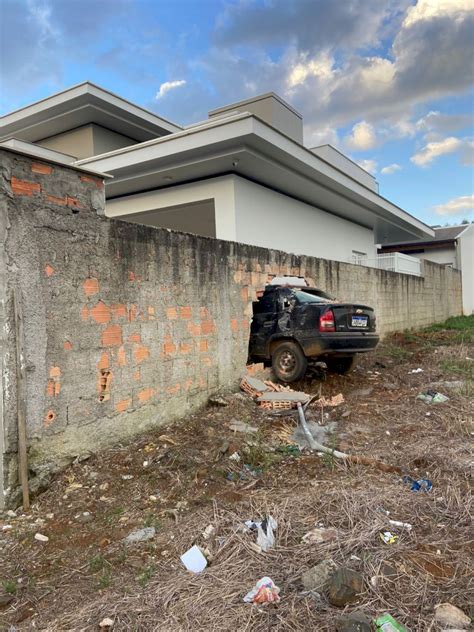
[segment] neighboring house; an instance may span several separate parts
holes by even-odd
[[[383,254],[390,253],[402,253],[423,260],[427,260],[460,270],[462,275],[463,310],[466,315],[474,313],[474,224],[464,224],[459,226],[443,227],[433,227],[435,235],[433,239],[413,240],[385,244],[379,248],[379,253]]]
[[[206,121],[183,128],[92,84],[86,82],[4,116],[1,120],[0,140],[12,149],[112,175],[106,184],[106,215],[134,222],[340,261],[376,261],[376,244],[390,242],[433,238],[432,229],[380,195],[374,177],[329,145],[308,149],[303,144],[303,123],[301,115],[274,93],[269,93],[212,111]]]

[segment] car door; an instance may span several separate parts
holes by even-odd
[[[266,357],[267,353],[267,347],[268,341],[276,329],[277,324],[276,301],[275,292],[272,291],[263,295],[259,300],[253,303],[253,316],[251,324],[249,353],[251,357]]]

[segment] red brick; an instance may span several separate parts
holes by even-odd
[[[94,184],[98,189],[102,189],[104,185],[103,181],[97,178],[94,178],[90,176],[85,175],[81,175],[80,178],[82,182]]]
[[[154,320],[155,316],[155,308],[152,306],[148,306],[147,310],[148,312],[148,317],[150,320]]]
[[[87,296],[91,296],[97,294],[99,291],[99,283],[97,278],[96,278],[90,277],[92,278],[87,278],[83,283],[83,290],[86,295]]]
[[[61,372],[60,367],[56,366],[52,366],[50,369],[49,373],[49,377],[52,378],[59,378],[61,374]]]
[[[153,388],[146,388],[139,392],[138,393],[138,398],[140,402],[144,403],[150,400],[153,396],[155,392]]]
[[[180,346],[180,353],[184,355],[189,354],[193,349],[193,345],[192,345],[188,343],[181,343]]]
[[[53,267],[48,263],[45,265],[44,272],[47,277],[49,277],[53,275],[55,271]]]
[[[203,335],[207,335],[213,333],[215,328],[214,321],[210,320],[205,320],[207,321],[202,321],[201,326],[201,331]]]
[[[44,425],[47,427],[55,420],[56,416],[56,415],[53,410],[48,410],[44,418]]]
[[[148,347],[144,345],[138,345],[134,350],[134,357],[137,364],[139,364],[150,357],[150,351]]]
[[[231,322],[231,328],[233,332],[237,332],[239,328],[239,323],[237,319],[232,319]]]
[[[104,330],[102,334],[102,346],[120,346],[122,343],[122,330],[120,326],[115,324],[116,325],[111,325]]]
[[[100,324],[105,324],[111,321],[111,310],[106,304],[100,301],[91,309],[90,314],[95,321]]]
[[[82,209],[83,205],[75,198],[68,195],[66,196],[67,200],[67,204],[70,208],[77,209]]]
[[[131,343],[140,343],[141,341],[141,337],[140,333],[137,332],[132,334],[128,337],[128,341]]]
[[[67,340],[66,340],[63,345],[64,350],[69,351],[73,349],[73,346],[71,342]]]
[[[171,395],[177,394],[180,390],[181,389],[181,385],[178,383],[177,385],[171,386],[166,389],[166,392]]]
[[[187,320],[191,319],[192,315],[192,311],[190,306],[180,307],[180,315],[181,319],[185,319]]]
[[[90,314],[89,310],[87,306],[84,306],[81,311],[81,318],[83,321],[87,321],[90,315]]]
[[[172,339],[171,336],[166,336],[165,339],[163,346],[163,351],[165,355],[171,355],[175,354],[177,349],[175,344],[174,344]]]
[[[129,309],[128,318],[130,322],[134,322],[136,320],[137,314],[137,305],[135,304],[131,304]]]
[[[129,271],[128,274],[128,280],[131,282],[135,281],[135,273],[133,271]]]
[[[177,319],[178,315],[177,313],[177,309],[173,307],[169,307],[166,311],[167,318],[170,320],[174,320]]]
[[[111,306],[111,310],[114,318],[118,320],[119,318],[123,318],[126,319],[128,314],[126,306],[123,304],[116,304]]]
[[[53,204],[61,206],[65,206],[67,203],[67,199],[66,197],[62,198],[59,198],[55,196],[47,195],[45,197],[47,202],[49,202]]]
[[[191,322],[189,322],[187,327],[190,334],[194,336],[200,336],[201,334],[201,326],[199,325],[197,325]]]
[[[249,297],[248,286],[245,286],[241,288],[240,293],[241,298],[243,302],[248,302]]]
[[[52,167],[49,165],[42,163],[32,163],[31,170],[35,173],[45,175],[50,175],[52,172]]]
[[[127,364],[126,357],[126,351],[124,346],[122,346],[118,349],[117,356],[117,363],[119,367],[127,366],[125,365]]]
[[[132,400],[131,398],[127,398],[125,399],[119,400],[115,406],[115,409],[119,412],[123,412],[127,410],[131,404]]]
[[[109,368],[109,356],[107,352],[102,352],[100,359],[97,365],[98,369],[105,369]]]
[[[36,183],[19,179],[13,176],[12,175],[11,181],[11,185],[13,194],[18,195],[32,196],[36,193],[40,193],[41,187],[39,183]]]
[[[208,340],[206,339],[199,341],[199,351],[202,352],[207,352],[208,350]]]

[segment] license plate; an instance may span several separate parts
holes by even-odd
[[[352,316],[351,326],[354,327],[364,328],[367,327],[368,323],[368,317],[366,316]]]

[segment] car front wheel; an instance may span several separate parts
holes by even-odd
[[[289,383],[299,380],[305,375],[307,367],[307,360],[298,344],[290,341],[286,341],[278,344],[274,349],[272,355],[272,368],[277,378],[281,381]]]

